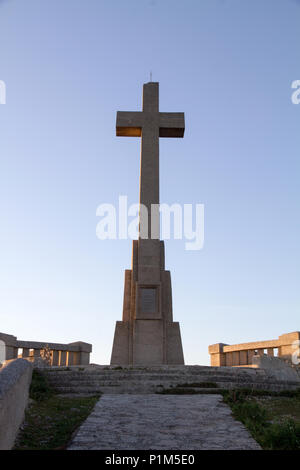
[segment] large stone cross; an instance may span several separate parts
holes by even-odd
[[[117,136],[136,137],[141,137],[141,161],[140,184],[140,205],[142,204],[147,208],[148,214],[148,224],[147,231],[143,226],[143,218],[140,218],[140,234],[148,234],[148,238],[159,238],[159,211],[152,212],[152,222],[151,219],[151,205],[156,205],[158,210],[159,204],[159,137],[183,137],[185,128],[184,113],[167,113],[159,112],[159,83],[155,82],[151,82],[143,85],[143,103],[142,112],[117,112],[116,132]]]
[[[184,364],[184,360],[180,333],[179,322],[173,322],[171,280],[170,272],[165,269],[165,257],[164,242],[160,240],[159,225],[159,137],[183,137],[185,125],[184,120],[184,113],[159,113],[159,83],[151,82],[144,85],[143,90],[143,107],[142,112],[117,112],[116,136],[141,137],[140,207],[139,228],[139,240],[133,240],[132,269],[125,271],[125,279],[122,321],[117,322],[115,332],[111,361],[113,365],[130,364],[160,365],[165,364]]]

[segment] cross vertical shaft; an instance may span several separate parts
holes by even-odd
[[[140,223],[139,238],[144,238],[145,233],[148,239],[154,238],[159,240],[159,213],[158,209],[159,201],[159,116],[159,96],[158,83],[149,83],[144,85],[143,90],[143,111],[145,120],[145,124],[142,129],[141,144],[140,196],[140,204],[147,208],[147,220],[145,221],[143,215],[143,211],[140,212]],[[156,210],[152,212],[152,205],[156,205]]]

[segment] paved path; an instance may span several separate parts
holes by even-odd
[[[224,450],[238,449],[242,450],[261,449],[253,439],[243,425],[232,418],[230,408],[223,403],[221,395],[159,395],[155,394],[145,395],[114,395],[102,395],[91,414],[81,426],[69,447],[72,450],[108,449],[113,450],[195,450],[199,449]]]

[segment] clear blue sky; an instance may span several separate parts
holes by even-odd
[[[96,208],[103,202],[116,203],[120,195],[127,195],[131,203],[138,201],[140,139],[115,138],[116,110],[140,110],[143,84],[149,80],[149,71],[153,71],[153,80],[160,82],[160,111],[184,111],[186,118],[185,139],[161,139],[161,203],[205,203],[205,245],[202,251],[184,251],[184,241],[166,241],[166,264],[172,275],[174,319],[180,322],[186,363],[209,364],[208,345],[217,342],[234,343],[274,338],[283,333],[300,329],[300,222],[300,156],[300,106],[291,103],[291,82],[300,78],[300,3],[295,0],[73,0],[2,0],[0,4],[0,77],[7,85],[7,105],[0,105],[0,196],[1,225],[0,238],[0,331],[17,335],[20,339],[60,342],[82,340],[94,344],[93,362],[109,363],[115,323],[122,315],[124,269],[131,268],[131,240],[101,241],[96,238]]]

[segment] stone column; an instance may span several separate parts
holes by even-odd
[[[73,352],[73,365],[79,365],[80,363],[80,352]]]
[[[74,353],[70,351],[68,351],[67,356],[67,364],[68,366],[72,366],[74,363]]]
[[[79,364],[82,365],[88,365],[90,362],[90,354],[89,352],[85,352],[83,351],[79,353],[80,355],[80,359]]]
[[[30,349],[28,348],[23,348],[22,355],[23,358],[25,358],[29,357],[30,353]]]
[[[84,342],[79,341],[77,342],[69,343],[68,346],[71,346],[76,348],[76,354],[78,351],[78,355],[72,359],[74,364],[83,365],[88,365],[90,361],[90,354],[92,351],[92,345]]]
[[[59,364],[59,351],[55,350],[53,350],[52,359],[52,366],[58,366]]]
[[[233,364],[233,357],[232,352],[227,352],[226,355],[226,366],[232,366]]]
[[[60,361],[59,365],[61,366],[65,366],[67,362],[67,351],[60,351]]]
[[[6,346],[6,360],[16,359],[17,358],[17,354],[18,350],[16,347],[10,346]]]
[[[253,357],[255,354],[255,350],[248,350],[248,365],[252,365],[253,363]]]
[[[226,366],[226,355],[223,351],[223,347],[227,345],[222,343],[216,343],[218,344],[210,345],[208,349],[211,359],[211,366],[216,367],[222,366]]]
[[[40,356],[40,349],[34,349],[34,351],[33,355],[35,358],[39,358]]]
[[[240,365],[240,355],[239,351],[236,351],[232,352],[232,364],[233,366],[237,366]]]
[[[300,340],[300,332],[293,332],[291,333],[280,335],[278,340],[280,345],[278,348],[278,356],[288,360],[291,361],[292,359],[293,354],[297,351],[297,344]],[[298,344],[298,349],[299,347],[299,342]]]
[[[244,351],[240,351],[240,365],[247,365],[248,363],[248,357],[247,352],[245,349]]]

